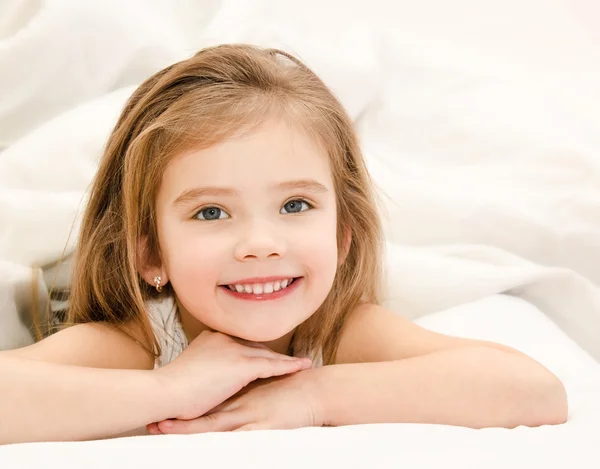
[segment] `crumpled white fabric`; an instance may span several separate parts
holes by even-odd
[[[57,0],[53,2],[8,2],[2,5],[0,30],[0,140],[7,147],[0,155],[0,260],[20,267],[0,277],[0,286],[27,281],[22,273],[32,266],[43,266],[46,284],[55,261],[72,250],[86,193],[104,144],[126,98],[143,79],[169,63],[188,56],[201,47],[222,42],[248,42],[285,48],[307,62],[338,95],[356,122],[369,167],[381,192],[389,247],[386,303],[400,313],[415,317],[494,293],[507,292],[530,300],[599,360],[595,331],[599,330],[600,238],[600,97],[600,44],[597,24],[584,3],[559,0],[511,0],[494,4],[464,0],[448,3],[441,0],[351,2],[310,0],[296,4],[271,0],[204,2],[162,0],[122,2]],[[8,348],[16,329],[2,317],[16,304],[10,289],[3,289],[0,335]]]

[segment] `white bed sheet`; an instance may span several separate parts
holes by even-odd
[[[144,77],[208,44],[241,41],[281,47],[300,56],[331,86],[355,119],[371,172],[384,194],[389,248],[386,305],[430,327],[450,333],[492,339],[520,348],[551,368],[567,385],[572,416],[565,426],[528,429],[475,431],[440,426],[382,425],[280,432],[129,439],[77,444],[28,445],[0,448],[0,467],[174,467],[193,464],[263,466],[326,466],[323,451],[333,467],[598,467],[599,366],[583,349],[600,361],[600,184],[598,83],[600,68],[596,15],[583,13],[584,0],[509,0],[483,8],[471,0],[438,0],[383,2],[239,0],[196,0],[108,0],[33,2],[7,0],[0,5],[0,83],[0,185],[0,305],[0,349],[25,345],[33,339],[17,322],[24,307],[21,291],[29,291],[30,266],[50,266],[77,240],[78,212],[107,136],[128,94]],[[523,299],[492,295],[505,291]],[[53,270],[43,269],[47,283]]]
[[[499,5],[463,0],[445,0],[348,2],[344,0],[289,2],[274,0],[129,0],[62,0],[35,2],[0,1],[0,70],[0,148],[5,147],[0,156],[0,350],[28,345],[34,339],[20,323],[29,310],[32,272],[41,267],[41,290],[51,283],[58,288],[67,287],[68,267],[55,279],[53,265],[73,249],[88,189],[108,135],[132,89],[147,76],[202,47],[223,42],[247,42],[283,48],[305,60],[337,94],[355,122],[374,181],[387,197],[382,197],[387,239],[394,251],[388,260],[394,274],[387,277],[386,305],[413,318],[497,293],[513,293],[533,303],[600,362],[600,297],[600,113],[598,105],[600,44],[588,33],[598,30],[593,16],[573,7],[575,0],[506,0]]]
[[[45,443],[13,445],[0,448],[0,467],[29,469],[41,467],[80,468],[112,468],[221,467],[265,468],[270,467],[304,468],[308,467],[439,468],[555,468],[574,467],[578,469],[600,467],[600,434],[597,423],[600,417],[600,405],[597,398],[600,392],[600,365],[559,329],[539,310],[524,300],[505,295],[494,295],[478,301],[420,318],[417,322],[434,330],[463,336],[493,340],[515,347],[529,354],[556,373],[564,382],[568,392],[570,409],[569,421],[565,425],[530,428],[474,430],[451,426],[406,424],[364,425],[334,428],[309,428],[296,430],[175,436],[152,436],[77,443]]]

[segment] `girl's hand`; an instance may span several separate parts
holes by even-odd
[[[228,431],[239,431],[263,429],[288,429],[309,426],[322,426],[324,422],[318,396],[318,370],[308,370],[294,375],[258,381],[203,416],[192,420],[180,419],[162,421],[148,426],[148,432],[152,434],[181,434]]]
[[[254,380],[293,373],[311,367],[311,362],[307,359],[299,359],[276,353],[262,345],[235,339],[222,333],[204,331],[172,362],[155,371],[162,382],[166,393],[165,399],[169,399],[174,405],[171,417],[185,420],[199,417],[238,392]]]

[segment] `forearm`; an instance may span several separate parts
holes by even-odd
[[[499,426],[511,428],[520,425],[533,426],[565,422],[567,412],[566,394],[559,380],[538,363],[521,355],[483,347],[463,347],[393,362],[334,365],[317,370],[323,416],[326,425],[398,422],[447,424],[477,428]]]
[[[0,444],[33,441],[53,441],[95,439],[107,437],[142,427],[151,422],[170,417],[160,385],[152,371],[134,370],[113,370],[77,367],[19,358],[1,357],[0,365]]]

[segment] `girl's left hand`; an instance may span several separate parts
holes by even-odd
[[[149,434],[185,434],[211,432],[256,430],[261,429],[289,429],[310,426],[322,426],[324,422],[319,396],[319,370],[309,369],[288,376],[257,380],[232,397],[201,417],[191,420],[166,420],[148,425],[147,429]]]

